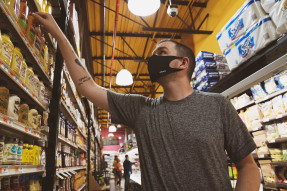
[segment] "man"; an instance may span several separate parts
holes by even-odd
[[[114,181],[116,187],[118,182],[119,176],[118,178],[117,169],[118,157],[119,156],[115,155],[113,163],[113,173],[115,178]]]
[[[135,164],[129,161],[129,156],[127,155],[125,155],[125,160],[123,164],[124,170],[125,186],[125,191],[128,191],[129,186],[130,176],[132,173],[132,165]]]
[[[206,93],[195,91],[190,87],[190,81],[195,65],[195,59],[192,50],[177,42],[169,40],[158,43],[148,64],[151,80],[159,82],[165,91],[162,97],[154,99],[138,95],[119,94],[103,88],[96,84],[82,66],[68,41],[55,22],[52,16],[44,13],[35,13],[35,19],[40,23],[42,28],[53,35],[57,41],[68,69],[78,91],[96,105],[110,112],[114,123],[125,124],[133,128],[137,138],[141,167],[142,191],[160,191],[167,190],[178,191],[205,190],[232,190],[227,168],[226,150],[230,158],[235,162],[238,172],[237,191],[258,191],[260,182],[260,175],[251,153],[257,147],[231,103],[225,98],[219,94]]]

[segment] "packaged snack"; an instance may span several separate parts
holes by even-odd
[[[9,97],[9,89],[8,89],[5,87],[0,87],[0,112],[4,114],[7,114],[8,105]]]
[[[275,124],[269,124],[271,125],[266,125],[265,128],[266,136],[267,140],[275,139],[279,137],[278,131],[277,129],[277,125]]]
[[[260,108],[265,118],[272,116],[274,116],[273,110],[272,103],[271,101],[268,101],[262,104],[260,104]]]
[[[222,55],[214,53],[214,60],[220,62],[227,63],[227,61],[224,55]]]
[[[280,87],[280,86],[276,84],[274,77],[272,77],[269,79],[264,81],[265,87],[266,92],[269,94],[271,94],[282,89],[282,87]]]
[[[196,77],[204,70],[211,71],[215,71],[217,67],[216,62],[217,61],[209,60],[202,60],[196,65],[195,70],[195,77]]]
[[[260,131],[254,132],[252,133],[254,137],[254,141],[257,146],[258,147],[262,147],[266,145],[265,143],[266,141],[266,135],[264,130],[262,130]]]
[[[271,100],[273,108],[273,113],[276,115],[280,114],[285,113],[285,107],[283,102],[282,95],[280,95],[276,97]]]
[[[287,137],[287,122],[282,122],[277,124],[278,133],[280,137]]]
[[[214,60],[214,53],[209,52],[205,51],[200,51],[196,57],[196,62],[198,62],[202,60]]]
[[[251,101],[251,98],[245,93],[243,94],[242,95],[238,97],[237,102],[237,104],[235,105],[241,106]]]
[[[18,115],[20,104],[20,98],[16,95],[10,95],[8,104],[7,115],[12,118],[16,120],[18,120]]]
[[[256,127],[261,126],[261,120],[263,119],[263,115],[258,105],[254,105],[254,106],[248,108],[247,111],[248,119],[251,125],[251,127]]]
[[[29,106],[26,104],[21,104],[19,108],[19,112],[18,121],[27,125],[28,123],[28,118]]]
[[[266,95],[267,97],[267,94],[262,87],[261,84],[258,84],[254,86],[251,88],[251,90],[254,100],[258,100],[264,98]]]
[[[276,175],[274,169],[275,168],[270,165],[271,161],[269,160],[260,160],[258,161],[260,165],[263,178],[265,183],[273,185],[276,185],[277,180]]]

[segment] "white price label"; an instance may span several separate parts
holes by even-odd
[[[260,154],[259,157],[260,158],[264,158],[264,154]]]
[[[275,139],[271,139],[270,138],[269,143],[275,143]]]
[[[269,122],[270,120],[270,118],[265,118],[264,117],[263,122]]]
[[[279,114],[281,115],[277,115],[276,119],[278,119],[283,118],[283,114]]]
[[[9,173],[8,168],[8,166],[2,166],[2,174],[8,174]]]

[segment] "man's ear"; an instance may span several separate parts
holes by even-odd
[[[183,57],[182,59],[182,63],[180,64],[179,69],[184,69],[188,68],[189,60],[189,58],[187,57]]]

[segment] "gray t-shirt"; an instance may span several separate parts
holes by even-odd
[[[232,190],[230,180],[228,174],[226,150],[231,159],[235,162],[239,161],[256,149],[256,146],[246,127],[229,101],[220,94],[206,93],[196,91],[187,97],[179,101],[169,101],[162,97],[154,99],[138,95],[120,94],[108,90],[108,100],[113,123],[126,124],[135,131],[139,152],[140,162],[141,168],[142,190],[147,191],[183,191],[216,190],[221,191]]]

